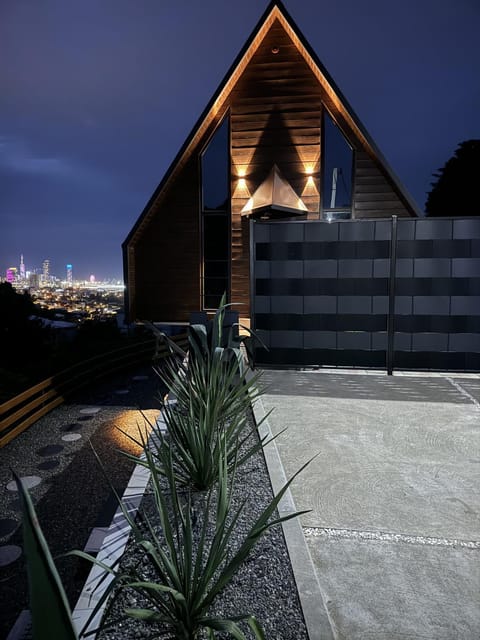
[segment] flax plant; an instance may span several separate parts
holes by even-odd
[[[277,506],[293,480],[304,467],[286,484],[253,524],[248,533],[240,542],[236,541],[238,520],[244,510],[245,502],[237,510],[232,507],[232,490],[235,480],[235,469],[229,475],[225,461],[225,451],[220,461],[217,488],[206,492],[202,516],[196,520],[192,516],[191,493],[178,487],[172,459],[162,478],[148,449],[146,455],[151,470],[151,486],[158,516],[158,524],[144,518],[148,535],[143,532],[129,514],[126,506],[121,507],[132,528],[134,543],[149,564],[148,579],[143,566],[126,572],[100,564],[107,571],[115,577],[98,602],[91,618],[111,595],[109,609],[123,591],[134,592],[142,598],[142,606],[124,608],[124,616],[147,622],[155,626],[158,638],[169,638],[177,640],[196,640],[202,637],[214,638],[218,632],[240,640],[247,640],[238,622],[247,623],[257,640],[264,640],[265,635],[258,621],[249,612],[240,612],[236,615],[224,617],[211,616],[209,612],[214,601],[237,573],[259,539],[269,528],[306,512],[300,512],[275,518]],[[74,554],[100,565],[96,559],[83,552],[75,550]]]
[[[177,345],[161,334],[171,349],[172,356],[157,373],[177,402],[173,405],[167,403],[162,410],[167,429],[167,438],[156,424],[150,424],[156,436],[152,441],[152,456],[158,472],[165,474],[172,458],[176,481],[199,490],[206,490],[217,481],[222,456],[225,451],[227,471],[235,464],[240,466],[268,442],[266,438],[259,440],[255,430],[249,427],[247,415],[252,405],[262,392],[259,383],[259,374],[248,377],[239,341],[234,338],[232,328],[225,332],[223,325],[227,305],[221,305],[214,318],[209,331],[202,325],[194,325],[190,328],[188,357]]]

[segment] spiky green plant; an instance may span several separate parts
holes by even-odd
[[[175,406],[165,405],[163,412],[168,434],[167,439],[155,425],[151,425],[157,436],[153,441],[152,454],[160,473],[164,473],[172,457],[176,481],[202,491],[211,487],[217,481],[222,451],[226,452],[227,469],[231,469],[234,463],[241,465],[267,443],[268,439],[258,440],[256,430],[249,427],[247,416],[251,406],[262,392],[259,373],[249,378],[239,343],[231,326],[226,333],[223,326],[225,313],[228,305],[222,304],[213,319],[209,328],[202,325],[190,326],[188,359],[179,347],[153,327],[153,331],[164,338],[169,346],[173,357],[157,372],[177,402]],[[237,459],[239,448],[244,453]]]
[[[219,631],[239,640],[247,640],[238,623],[245,620],[258,640],[263,640],[264,634],[260,625],[253,616],[245,612],[230,617],[220,618],[209,614],[212,604],[238,571],[261,536],[271,527],[305,512],[274,517],[279,502],[298,473],[288,482],[264,510],[240,543],[234,544],[237,523],[245,504],[234,510],[230,501],[236,472],[228,474],[224,455],[220,465],[217,488],[207,493],[201,518],[194,525],[190,492],[183,496],[177,485],[173,464],[166,469],[163,483],[148,449],[146,455],[152,474],[152,489],[160,526],[156,527],[145,517],[149,535],[146,537],[124,507],[123,511],[132,528],[136,547],[148,560],[154,579],[146,580],[142,571],[135,568],[126,573],[101,564],[114,578],[97,604],[91,618],[113,593],[111,605],[126,588],[142,595],[146,606],[124,609],[125,616],[156,624],[160,639],[168,632],[177,640],[197,640],[204,630],[211,639]],[[94,557],[78,551],[73,553],[100,565]]]
[[[27,489],[23,485],[21,479],[14,473],[14,477],[16,482],[20,498],[23,520],[23,536],[29,587],[29,601],[32,620],[33,640],[44,640],[48,638],[61,638],[65,640],[76,640],[77,636],[74,627],[66,595],[41,528],[31,499]]]

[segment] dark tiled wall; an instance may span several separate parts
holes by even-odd
[[[257,361],[264,364],[295,365],[335,364],[345,366],[367,366],[384,367],[386,361],[389,291],[391,220],[274,222],[255,222],[252,254],[253,326],[270,350],[257,350]],[[395,273],[394,367],[401,368],[480,370],[480,218],[451,219],[398,219],[397,254]]]

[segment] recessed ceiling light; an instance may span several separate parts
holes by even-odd
[[[274,54],[278,54],[280,50],[279,47],[275,46],[273,48],[272,46],[271,52]]]

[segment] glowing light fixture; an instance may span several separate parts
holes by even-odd
[[[274,165],[266,179],[259,186],[242,210],[242,215],[258,214],[277,215],[303,215],[307,210],[306,206],[291,186],[280,173],[278,167]]]

